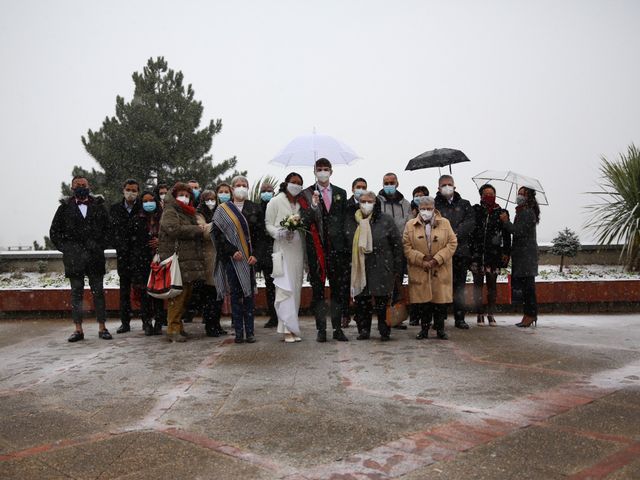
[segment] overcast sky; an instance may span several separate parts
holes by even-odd
[[[402,193],[409,194],[415,185],[425,184],[434,192],[439,170],[403,172],[407,159],[435,147],[462,148],[472,162],[453,166],[459,192],[476,204],[478,196],[470,177],[484,169],[511,170],[540,179],[552,205],[543,208],[538,240],[546,243],[565,225],[578,231],[586,243],[584,206],[591,199],[582,193],[597,188],[599,156],[615,157],[632,142],[640,143],[640,1],[616,1],[402,1],[179,1],[1,1],[0,19],[0,141],[0,159],[5,185],[0,191],[0,246],[27,244],[46,235],[60,196],[60,182],[69,180],[72,166],[97,167],[79,141],[89,128],[98,130],[104,118],[114,114],[116,94],[130,99],[133,91],[132,72],[141,70],[150,56],[165,56],[171,68],[182,71],[204,106],[203,124],[212,118],[222,118],[223,128],[211,147],[215,162],[237,155],[239,168],[249,170],[250,181],[270,172],[282,177],[289,171],[267,163],[291,138],[314,130],[341,138],[364,158],[350,167],[336,167],[332,182],[349,189],[353,177],[364,176],[377,191],[386,170],[398,171]],[[312,179],[311,168],[297,168],[308,184]]]

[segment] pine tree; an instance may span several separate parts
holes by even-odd
[[[580,249],[581,245],[577,234],[569,228],[566,228],[559,232],[557,236],[553,239],[553,245],[550,251],[553,255],[557,255],[561,257],[560,264],[560,272],[563,272],[564,262],[564,257],[575,257]]]
[[[168,68],[168,64],[162,56],[155,59],[150,58],[141,73],[135,72],[132,76],[135,88],[133,99],[126,103],[123,97],[117,96],[115,116],[104,120],[99,131],[88,130],[86,137],[82,135],[82,142],[87,152],[95,159],[102,169],[88,171],[78,166],[74,167],[72,175],[82,174],[87,177],[93,191],[103,194],[109,203],[120,199],[122,185],[126,179],[133,178],[139,181],[143,187],[155,185],[159,181],[171,185],[177,181],[198,180],[203,188],[212,188],[218,183],[240,173],[236,171],[222,178],[225,173],[235,168],[237,161],[234,157],[214,165],[210,153],[213,137],[221,131],[222,123],[220,119],[212,120],[203,128],[199,129],[203,110],[202,103],[194,99],[194,91],[190,83],[185,89],[183,73]],[[63,194],[70,194],[69,185],[62,183]]]

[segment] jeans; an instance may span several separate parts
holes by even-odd
[[[226,265],[227,278],[229,283],[232,308],[232,321],[235,331],[236,339],[243,339],[245,333],[247,338],[254,336],[254,298],[253,293],[245,297],[243,290],[232,263],[228,262]]]
[[[525,277],[512,277],[512,297],[516,298],[521,295],[521,300],[523,304],[523,313],[528,316],[537,317],[538,313],[536,294],[535,277],[533,276],[529,276]]]
[[[84,276],[74,276],[69,278],[71,289],[71,295],[72,317],[74,323],[81,325],[83,320],[83,305],[84,283]],[[97,322],[103,324],[106,320],[106,310],[103,286],[103,275],[88,275],[89,283],[93,298]]]
[[[372,301],[372,296],[367,293],[355,296],[356,312],[356,321],[359,333],[370,333],[372,324],[372,317],[375,310],[378,318],[378,330],[381,336],[390,336],[390,329],[386,322],[386,311],[389,300],[389,296],[374,296]]]

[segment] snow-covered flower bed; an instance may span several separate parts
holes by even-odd
[[[563,273],[559,273],[559,267],[552,265],[540,265],[539,274],[536,280],[540,282],[577,281],[629,280],[640,280],[640,272],[627,272],[620,266],[592,265],[576,265],[565,267]],[[13,272],[13,273],[0,273],[0,290],[47,289],[69,289],[69,283],[62,273]],[[119,288],[119,279],[116,270],[110,270],[104,277],[104,288]],[[503,270],[498,279],[499,282],[506,283],[508,270]],[[264,279],[259,275],[256,282],[259,287],[264,287]],[[467,277],[467,282],[473,282],[470,271]],[[87,279],[84,284],[88,287]],[[309,285],[305,280],[304,286]],[[405,284],[408,279],[405,275]]]

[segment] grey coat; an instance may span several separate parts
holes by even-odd
[[[470,247],[471,237],[475,227],[475,213],[469,201],[462,198],[456,191],[451,203],[442,195],[438,192],[435,198],[435,207],[441,214],[445,218],[449,221],[458,241],[458,246],[454,256],[461,257],[471,258],[471,251]]]
[[[530,208],[525,208],[517,212],[513,223],[510,221],[504,223],[504,227],[513,237],[511,252],[512,264],[512,276],[517,277],[525,277],[536,276],[538,273],[538,250],[536,230],[536,221],[534,212]]]
[[[391,216],[381,213],[378,200],[372,214],[371,227],[372,235],[373,251],[365,256],[365,266],[367,285],[363,293],[375,296],[384,296],[389,295],[393,292],[395,279],[402,274],[402,262],[404,257],[402,243],[402,238]],[[347,219],[346,226],[347,237],[351,246],[358,225],[353,215]]]

